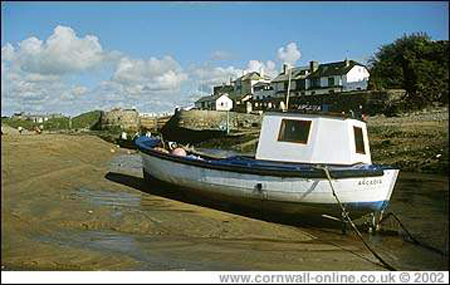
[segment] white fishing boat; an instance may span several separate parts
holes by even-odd
[[[364,121],[341,116],[322,114],[310,114],[290,112],[268,113],[264,115],[256,156],[233,156],[225,158],[216,158],[187,151],[183,152],[178,149],[171,153],[163,149],[164,143],[157,137],[141,137],[136,140],[136,144],[142,156],[144,176],[149,181],[153,179],[178,186],[182,189],[192,189],[219,199],[223,198],[238,202],[243,202],[253,207],[297,215],[321,217],[327,216],[341,217],[343,205],[352,218],[358,218],[366,214],[382,212],[387,206],[395,185],[399,170],[392,167],[372,164],[366,125]]]

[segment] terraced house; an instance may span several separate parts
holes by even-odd
[[[320,64],[316,61],[310,61],[309,66],[303,66],[290,68],[286,65],[283,65],[283,69],[281,73],[271,81],[269,86],[261,84],[255,85],[255,94],[253,97],[253,111],[259,111],[273,109],[284,109],[285,107],[287,93],[289,87],[289,97],[294,99],[302,96],[321,95],[346,92],[361,90],[366,90],[370,74],[365,66],[355,61],[346,59],[346,60],[324,64]]]
[[[367,68],[363,65],[355,61],[346,59],[347,60],[319,65],[316,61],[310,61],[310,74],[305,79],[304,88],[299,90],[302,95],[309,95],[333,93],[347,92],[357,90],[366,90],[370,75]]]

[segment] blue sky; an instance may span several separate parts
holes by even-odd
[[[283,62],[298,65],[307,65],[310,60],[329,62],[342,60],[348,54],[350,58],[364,63],[381,45],[391,43],[403,34],[424,31],[435,40],[448,39],[448,2],[210,2],[185,3],[171,2],[2,2],[2,113],[7,115],[17,111],[42,113],[59,111],[72,115],[98,108],[107,109],[115,106],[128,107],[135,106],[143,112],[172,111],[176,105],[187,105],[210,91],[213,86],[252,70],[263,71],[272,76],[280,71]]]

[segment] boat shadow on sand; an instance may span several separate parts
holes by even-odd
[[[104,177],[110,181],[124,185],[145,193],[199,206],[213,209],[269,222],[279,223],[292,226],[310,228],[325,228],[333,231],[341,229],[341,223],[336,221],[320,217],[315,219],[308,217],[304,219],[300,217],[256,208],[247,204],[238,203],[231,200],[225,200],[221,197],[217,198],[189,188],[181,187],[175,187],[171,185],[155,179],[148,181],[141,177],[115,172],[108,172]]]

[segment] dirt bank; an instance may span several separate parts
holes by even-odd
[[[374,116],[368,118],[368,130],[371,143],[372,160],[377,163],[389,164],[399,167],[404,171],[447,174],[448,172],[448,163],[449,159],[448,154],[449,141],[448,134],[448,108],[440,108],[421,111],[422,112],[407,113],[397,117]]]
[[[111,160],[121,156],[132,155],[129,150],[123,150],[94,136],[45,134],[41,135],[2,135],[2,269],[7,270],[239,270],[383,270],[372,256],[352,237],[342,237],[338,231],[326,231],[326,235],[318,236],[314,230],[273,223],[183,202],[160,195],[153,189],[145,188],[139,167],[128,167],[124,161],[111,165]]]

